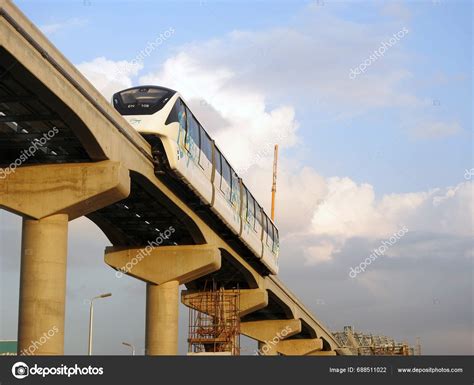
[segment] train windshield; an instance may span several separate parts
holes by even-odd
[[[166,88],[156,87],[137,87],[125,90],[114,94],[113,101],[114,106],[119,113],[123,115],[140,115],[153,114],[160,110],[169,100],[174,95],[175,91]]]

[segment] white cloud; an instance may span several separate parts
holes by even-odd
[[[87,24],[87,20],[78,18],[72,18],[59,22],[58,22],[46,24],[39,26],[39,28],[44,34],[51,35],[57,33],[58,31],[73,27],[78,27],[83,26]]]
[[[355,80],[349,79],[349,71],[380,46],[381,42],[402,29],[404,24],[367,27],[330,16],[326,13],[307,11],[298,28],[277,28],[260,31],[235,31],[219,39],[185,45],[174,58],[168,60],[164,67],[164,72],[173,76],[160,77],[160,80],[179,84],[185,94],[192,94],[210,101],[223,89],[216,87],[215,78],[225,76],[227,87],[242,90],[248,88],[260,90],[276,99],[282,97],[307,104],[315,100],[321,101],[326,111],[339,115],[344,114],[349,116],[364,112],[369,109],[390,106],[411,106],[423,104],[413,95],[401,90],[401,83],[411,78],[411,73],[405,69],[407,56],[403,53],[403,40],[382,58],[365,74]],[[198,75],[202,80],[195,79],[192,75]],[[211,94],[202,97],[203,92]]]
[[[383,3],[382,8],[381,7],[382,14],[398,19],[405,20],[410,20],[412,16],[412,12],[407,7],[404,3],[400,2],[385,2],[387,3]]]
[[[435,188],[429,190],[406,193],[395,193],[378,196],[375,187],[366,183],[358,183],[347,177],[336,177],[324,178],[311,167],[302,167],[284,156],[280,163],[276,201],[276,223],[280,230],[282,244],[288,243],[292,250],[281,258],[303,258],[306,263],[312,264],[332,261],[351,239],[363,239],[373,244],[389,238],[406,225],[410,233],[426,234],[426,239],[422,241],[424,252],[429,245],[434,253],[444,244],[449,245],[452,239],[473,237],[474,233],[473,227],[474,207],[473,201],[474,191],[474,183],[467,181],[454,186]],[[271,162],[264,166],[260,165],[250,168],[243,178],[257,198],[268,212],[270,204]],[[303,255],[294,255],[295,247],[302,251]]]
[[[427,139],[435,139],[442,138],[454,135],[460,133],[462,129],[459,123],[455,121],[448,122],[438,121],[425,120],[417,123],[413,129],[413,135],[418,138]]]
[[[391,194],[385,195],[377,200],[375,196],[373,186],[365,184],[358,185],[347,178],[329,178],[328,183],[328,194],[314,213],[312,221],[312,231],[315,236],[321,236],[330,237],[335,247],[341,248],[349,239],[358,237],[373,241],[388,238],[404,226],[408,228],[409,232],[430,234],[428,239],[434,253],[439,246],[438,238],[442,239],[447,236],[454,237],[470,237],[474,235],[472,224],[472,219],[474,215],[473,202],[473,182],[463,182],[454,187],[440,188],[420,192],[400,194]],[[326,260],[331,258],[326,256]]]
[[[323,240],[314,246],[310,246],[305,249],[305,257],[309,264],[311,264],[330,261],[332,258],[334,253],[340,251],[335,244],[328,241]]]
[[[239,76],[234,70],[223,66],[214,68],[208,66],[187,54],[182,52],[167,60],[160,71],[140,77],[140,83],[147,84],[159,84],[178,90],[193,106],[193,111],[204,126],[213,136],[217,144],[226,155],[237,170],[249,167],[248,161],[255,154],[261,153],[262,158],[270,158],[272,154],[263,153],[261,148],[279,142],[283,148],[293,145],[296,141],[296,130],[298,125],[295,119],[294,107],[282,105],[274,108],[269,108],[263,92],[249,85],[235,86],[235,80]],[[217,122],[226,125],[218,127],[213,124]],[[212,106],[212,117],[209,113],[209,106]]]
[[[472,228],[469,224],[474,213],[472,204],[473,186],[472,182],[463,182],[454,187],[440,188],[415,193],[387,194],[376,200],[373,186],[366,184],[359,185],[347,178],[330,178],[328,181],[329,191],[322,204],[315,211],[312,222],[314,234],[337,236],[346,238],[355,237],[362,237],[372,239],[387,237],[405,225],[411,230],[418,231],[428,231],[443,234],[463,235],[468,236],[472,234]]]
[[[314,212],[320,201],[327,193],[327,184],[324,178],[317,173],[312,167],[302,167],[293,163],[286,157],[280,158],[280,166],[278,171],[276,201],[276,222],[280,229],[283,239],[291,234],[306,233],[310,228],[311,220]],[[242,176],[257,199],[269,213],[270,206],[270,195],[272,179],[272,166],[270,161],[264,166],[255,166],[251,168]]]
[[[315,234],[337,236],[348,238],[356,236],[376,237],[381,234],[385,234],[391,231],[391,226],[385,222],[383,215],[375,206],[375,194],[372,186],[368,184],[357,185],[355,182],[348,178],[338,178],[336,177],[327,179],[328,193],[314,212],[312,220],[312,228]]]
[[[109,60],[104,57],[99,57],[88,62],[84,62],[77,65],[76,66],[89,81],[109,100],[115,92],[132,86],[132,77],[137,75],[138,71],[143,68],[143,64],[135,64],[126,60],[118,61]]]

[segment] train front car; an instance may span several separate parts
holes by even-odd
[[[187,108],[178,92],[167,88],[156,86],[140,86],[130,88],[114,94],[112,102],[119,113],[152,145],[153,153],[159,167],[157,171],[162,172],[167,168],[181,179],[192,190],[199,196],[204,203],[210,205],[212,200],[212,187],[211,183],[212,171],[212,140],[208,137],[207,144],[200,152],[200,140],[199,126],[191,113],[186,113]]]
[[[199,197],[211,210],[255,255],[271,274],[278,274],[278,232],[276,228],[242,182],[222,153],[177,92],[167,88],[155,86],[138,86],[121,91],[113,95],[112,103],[118,112],[151,144],[159,172],[169,172],[181,179],[183,183]]]
[[[154,151],[158,151],[164,144],[167,137],[175,135],[177,128],[170,126],[167,127],[165,123],[170,113],[175,101],[179,96],[176,91],[162,87],[152,86],[142,86],[127,89],[114,94],[112,98],[112,102],[116,110],[141,134],[150,142]],[[170,157],[169,162],[170,166],[174,165],[174,159]],[[175,153],[170,151],[170,154]]]

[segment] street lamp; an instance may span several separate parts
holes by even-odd
[[[89,338],[88,351],[88,355],[92,355],[92,339],[93,331],[92,333],[93,319],[93,301],[96,299],[104,298],[109,297],[113,294],[109,293],[106,293],[95,297],[91,299],[90,304],[90,310],[89,329]]]
[[[131,348],[132,350],[132,354],[134,357],[135,353],[135,346],[132,344],[126,342],[122,342],[122,344]]]

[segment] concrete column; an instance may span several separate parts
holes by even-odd
[[[147,283],[146,312],[146,331],[145,335],[146,351],[146,355],[177,355],[178,349],[178,314],[179,282],[175,280],[158,285]]]
[[[120,248],[106,248],[105,262],[123,274],[127,274],[147,282],[146,319],[146,329],[145,338],[147,355],[176,355],[178,350],[178,309],[179,285],[187,283],[220,269],[221,265],[221,252],[215,245],[203,245],[162,246],[151,249],[143,248],[124,249]],[[145,250],[146,256],[138,262],[130,263],[138,255]]]
[[[44,355],[64,355],[64,347],[65,305],[68,227],[68,214],[57,214],[37,220],[23,218],[21,262],[20,291],[18,332],[18,354]]]

